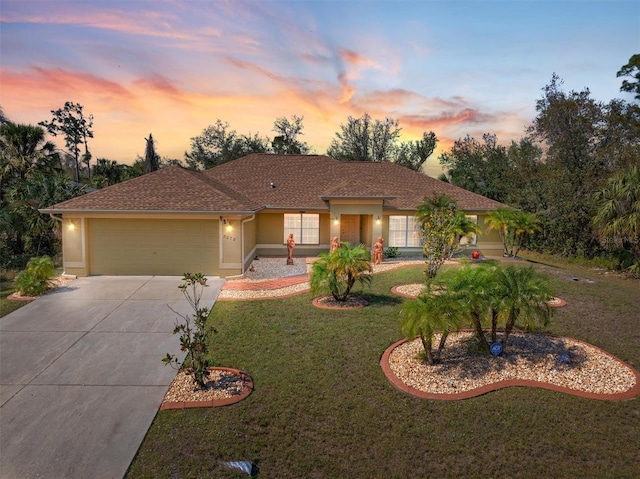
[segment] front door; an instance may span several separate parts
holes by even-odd
[[[348,242],[353,245],[357,245],[361,242],[360,235],[360,215],[346,215],[342,214],[340,218],[340,242]]]

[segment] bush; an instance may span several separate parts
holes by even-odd
[[[21,295],[28,296],[36,296],[46,291],[48,286],[47,283],[50,277],[53,276],[54,268],[53,260],[47,256],[41,257],[33,257],[28,261],[26,269],[18,274],[14,281],[14,285]]]
[[[397,247],[393,246],[388,246],[390,247],[385,248],[383,254],[385,258],[396,258],[400,256],[400,254]]]
[[[185,371],[192,376],[198,387],[204,388],[209,374],[208,367],[210,365],[208,356],[210,339],[206,326],[206,321],[210,310],[206,307],[200,307],[200,302],[204,288],[208,286],[206,277],[201,273],[185,273],[182,278],[183,282],[179,287],[194,311],[193,315],[177,313],[174,309],[171,310],[184,320],[183,324],[176,322],[173,334],[180,334],[180,340],[181,350],[187,352],[187,360],[190,364],[190,368]],[[162,361],[176,369],[180,369],[179,359],[174,355],[167,353]]]

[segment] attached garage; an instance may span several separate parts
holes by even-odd
[[[88,220],[89,264],[89,275],[181,275],[187,272],[202,272],[209,275],[218,275],[219,245],[218,221],[211,219],[134,219],[112,218],[92,218]]]

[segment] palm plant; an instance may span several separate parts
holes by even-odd
[[[362,284],[369,284],[372,279],[370,274],[372,270],[370,253],[365,246],[361,244],[353,246],[347,242],[342,242],[339,248],[330,253],[321,253],[319,258],[313,265],[310,277],[310,286],[312,294],[317,295],[329,292],[336,301],[345,302],[357,280]]]
[[[540,323],[546,326],[551,318],[551,309],[548,303],[552,296],[551,290],[547,278],[537,272],[531,267],[524,268],[510,265],[503,269],[495,270],[497,288],[494,294],[498,307],[497,311],[504,321],[505,328],[501,343],[504,348],[516,321],[522,321],[525,328],[529,329],[533,323]]]
[[[464,317],[464,310],[461,304],[454,295],[445,291],[441,294],[436,294],[428,291],[422,293],[416,298],[406,302],[400,312],[402,333],[409,339],[419,337],[425,352],[426,361],[430,364],[434,364],[439,358],[450,332],[457,330],[461,321]],[[433,342],[434,336],[438,331],[442,332],[437,351],[433,352]]]
[[[489,344],[484,333],[484,327],[495,300],[494,295],[496,288],[496,281],[495,270],[497,266],[491,263],[474,266],[465,263],[458,268],[450,269],[431,282],[430,286],[446,291],[446,295],[451,297],[461,305],[461,313],[474,329],[481,349],[489,351]]]
[[[511,255],[517,257],[519,251],[520,251],[524,238],[528,235],[540,230],[540,221],[534,214],[519,210],[513,212],[511,225],[510,225],[513,230]],[[512,250],[515,246],[515,252]]]
[[[453,229],[453,238],[455,249],[453,247],[450,254],[450,259],[459,247],[462,238],[470,239],[472,235],[476,235],[480,233],[480,229],[477,223],[470,218],[462,211],[458,211]]]
[[[487,214],[485,221],[488,225],[487,232],[494,230],[498,231],[504,248],[503,252],[505,256],[509,254],[508,247],[508,240],[509,226],[511,222],[512,214],[513,209],[499,208]]]
[[[497,230],[503,243],[504,255],[507,256],[517,257],[522,245],[523,241],[527,234],[532,234],[540,229],[539,220],[534,214],[519,210],[515,210],[500,208],[488,214],[486,220],[488,227],[487,231]]]
[[[629,247],[634,254],[635,262],[629,270],[634,276],[640,276],[640,169],[637,165],[610,178],[604,188],[596,193],[595,197],[599,204],[598,210],[592,222],[602,243],[609,247],[616,246],[620,248]]]

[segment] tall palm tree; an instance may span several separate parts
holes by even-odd
[[[602,243],[609,247],[616,246],[620,248],[628,247],[634,253],[635,263],[629,270],[634,276],[640,276],[640,167],[636,165],[615,175],[608,180],[604,188],[596,193],[595,197],[599,204],[597,213],[592,221]]]
[[[314,262],[310,278],[310,286],[312,294],[316,295],[328,291],[336,301],[346,301],[357,280],[362,284],[369,284],[372,279],[370,274],[372,270],[370,253],[365,246],[361,244],[353,246],[347,242],[342,242],[339,248],[330,253],[320,253],[320,259]]]

